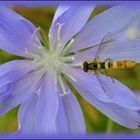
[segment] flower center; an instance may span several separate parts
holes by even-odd
[[[44,67],[45,71],[50,70],[56,70],[57,71],[61,66],[62,62],[60,60],[59,56],[56,55],[56,54],[49,52],[44,53],[46,54],[42,54],[42,56],[39,60],[38,58],[38,63]],[[45,47],[44,49],[46,49]]]
[[[74,59],[74,56],[70,54],[65,56],[62,55],[62,56],[57,53],[58,52],[56,49],[56,52],[51,52],[51,51],[46,49],[46,48],[42,46],[42,47],[39,48],[39,54],[35,54],[27,53],[30,54],[32,56],[33,56],[34,61],[36,66],[36,69],[38,69],[37,73],[38,72],[42,74],[46,73],[48,71],[52,71],[52,70],[56,72],[61,72],[59,73],[63,72],[63,68],[64,68],[66,64],[68,65],[72,63]]]
[[[37,50],[36,52],[31,52],[27,50],[26,49],[27,54],[31,56],[35,65],[35,73],[40,75],[41,76],[42,76],[48,72],[53,72],[53,73],[55,76],[55,82],[60,88],[63,94],[61,95],[65,95],[68,93],[66,89],[65,88],[63,76],[67,76],[69,78],[73,80],[75,80],[72,76],[68,74],[66,69],[73,63],[74,57],[74,53],[71,52],[72,42],[73,44],[74,39],[71,40],[66,46],[62,46],[61,44],[60,33],[62,25],[58,24],[58,27],[57,40],[54,44],[56,45],[54,46],[50,46],[48,45],[52,43],[47,43],[47,42],[46,38],[42,37],[42,40],[40,40],[38,36],[36,34],[39,29],[40,31],[40,28],[37,29],[33,34],[33,38],[36,40],[35,47]]]

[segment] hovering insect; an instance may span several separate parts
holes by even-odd
[[[112,37],[110,33],[107,33],[102,40],[97,51],[93,60],[89,61],[85,61],[82,66],[83,71],[86,72],[95,73],[96,76],[99,81],[101,86],[107,95],[107,96],[112,97],[112,93],[111,88],[109,88],[107,81],[105,81],[101,78],[101,76],[102,78],[101,73],[103,73],[103,70],[108,69],[117,69],[119,68],[126,69],[134,67],[136,64],[136,62],[135,61],[127,60],[117,61],[113,61],[113,60],[109,58],[104,61],[100,61],[100,57],[102,53],[106,46],[108,46],[107,43],[107,42],[111,42],[112,41]],[[113,79],[112,82],[115,82]]]
[[[131,68],[135,66],[136,64],[136,62],[128,60],[118,61],[113,61],[110,59],[105,60],[104,62],[101,62],[96,58],[95,57],[93,61],[88,61],[90,62],[85,61],[83,64],[83,70],[86,72],[93,70],[95,73],[99,73],[97,72],[104,69],[108,69],[115,68],[113,69],[118,68]]]

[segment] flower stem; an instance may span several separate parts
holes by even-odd
[[[106,133],[110,134],[112,132],[113,128],[113,121],[112,120],[108,118],[107,128],[106,129]]]

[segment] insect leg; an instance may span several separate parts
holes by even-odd
[[[104,70],[101,69],[100,71],[103,75],[107,75]]]
[[[96,70],[94,72],[97,78],[99,77],[99,72],[100,71]]]
[[[95,71],[93,70],[89,70],[88,74],[95,74]]]

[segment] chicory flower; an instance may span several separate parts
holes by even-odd
[[[84,72],[78,65],[83,63],[83,61],[93,59],[98,47],[92,48],[85,51],[79,51],[79,50],[95,46],[100,43],[105,34],[109,32],[112,34],[115,40],[107,47],[106,52],[101,58],[104,60],[108,58],[115,60],[133,60],[140,63],[140,40],[125,40],[118,42],[116,38],[132,22],[134,18],[137,19],[140,17],[140,9],[124,6],[115,6],[96,16],[92,20],[87,23],[89,17],[92,11],[96,7],[93,5],[84,6],[80,5],[60,5],[56,12],[50,28],[48,37],[49,41],[42,39],[39,33],[39,28],[37,28],[29,21],[13,11],[3,6],[0,7],[0,48],[15,55],[25,57],[25,60],[16,60],[0,65],[0,115],[2,115],[18,105],[21,105],[18,114],[19,131],[25,133],[44,133],[48,134],[61,133],[85,133],[85,127],[84,120],[80,106],[76,98],[65,81],[69,81],[80,94],[90,103],[113,120],[122,125],[129,128],[137,128],[140,121],[140,103],[132,91],[118,81],[114,79],[115,83],[113,85],[110,78],[104,75],[101,75],[103,80],[107,82],[114,94],[113,98],[109,98],[104,92],[95,75],[90,75]]]

